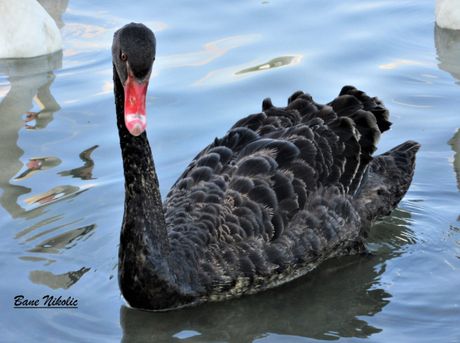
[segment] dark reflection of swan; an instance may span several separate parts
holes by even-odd
[[[75,178],[79,178],[83,180],[90,180],[94,179],[92,173],[94,166],[94,162],[91,157],[91,153],[99,146],[97,145],[92,147],[85,150],[79,154],[80,159],[85,163],[82,167],[76,168],[69,170],[60,172],[59,175],[64,176],[71,176]]]
[[[62,274],[54,274],[48,271],[34,270],[29,273],[29,277],[32,282],[36,284],[41,284],[47,286],[52,289],[68,289],[73,285],[86,273],[91,269],[83,266],[79,270],[67,272]]]
[[[457,83],[460,83],[460,30],[455,30],[443,29],[435,25],[435,42],[439,64],[438,63],[439,68],[451,74],[457,81]]]
[[[83,239],[87,239],[95,229],[95,225],[94,224],[67,231],[65,232],[47,239],[38,244],[36,247],[29,250],[30,252],[53,253],[59,253],[63,249],[69,249],[73,247],[78,241]],[[51,233],[50,230],[47,230],[28,239],[28,240],[32,240],[37,239],[42,235]],[[54,230],[61,229],[58,225]]]
[[[76,245],[79,241],[89,238],[95,230],[96,225],[89,225],[70,230],[60,234],[54,235],[48,238],[40,240],[41,237],[62,230],[65,225],[58,225],[53,228],[34,234],[34,230],[45,224],[50,224],[58,218],[50,218],[50,219],[22,230],[16,234],[16,239],[22,238],[24,242],[29,242],[39,240],[41,241],[35,246],[27,251],[31,253],[52,254],[61,253],[63,249],[70,249]],[[87,267],[81,267],[79,270],[66,272],[61,274],[54,274],[45,270],[34,270],[29,273],[29,278],[33,283],[45,285],[52,289],[59,289],[57,288],[67,289],[76,283],[86,273],[91,269]],[[48,258],[38,258],[35,256],[21,256],[23,260],[41,261],[46,259],[50,263],[55,262]]]
[[[17,144],[19,137],[19,132],[24,126],[23,115],[29,112],[29,119],[34,116],[35,124],[27,123],[28,127],[37,129],[46,127],[51,120],[55,111],[59,110],[59,106],[51,94],[49,89],[55,77],[53,71],[61,67],[62,61],[62,51],[54,54],[35,58],[0,60],[0,73],[7,74],[10,85],[10,89],[0,103],[0,118],[2,122],[0,126],[0,136],[2,140],[0,147],[0,188],[2,192],[0,199],[0,205],[14,218],[25,215],[25,211],[17,202],[20,196],[30,192],[30,188],[14,184],[10,182],[22,167],[21,158],[23,151]],[[40,113],[31,113],[34,97],[41,108]]]
[[[366,338],[382,330],[366,322],[365,317],[377,314],[390,302],[391,294],[379,287],[379,278],[385,270],[385,261],[398,256],[404,251],[405,245],[413,243],[412,232],[407,226],[410,213],[397,209],[392,216],[374,227],[369,238],[374,255],[366,256],[349,256],[329,261],[310,274],[288,285],[260,294],[222,303],[210,303],[194,308],[188,308],[178,311],[158,313],[135,310],[122,306],[120,317],[123,334],[122,342],[138,342],[142,341],[163,342],[179,341],[180,333],[189,331],[190,338],[186,342],[251,342],[269,333],[298,336],[329,340],[345,337]]]

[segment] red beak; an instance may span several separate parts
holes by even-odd
[[[125,83],[124,88],[125,101],[124,108],[125,125],[129,132],[134,136],[138,136],[144,132],[147,124],[146,117],[146,111],[145,107],[147,90],[148,86],[148,81],[139,81],[130,73],[128,73],[128,77]]]

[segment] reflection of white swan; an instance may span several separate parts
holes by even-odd
[[[454,30],[443,29],[439,27],[435,27],[435,42],[439,64],[438,63],[439,68],[449,73],[460,83],[460,31]]]
[[[460,191],[460,128],[458,128],[454,136],[450,139],[448,143],[450,144],[455,153],[454,156],[453,164],[457,179],[457,185]]]
[[[0,0],[0,20],[1,24],[0,33],[0,58],[25,58],[49,54],[61,50],[62,42],[59,29],[54,21],[40,4],[35,0]]]
[[[36,116],[35,128],[44,128],[53,118],[53,112],[59,110],[59,106],[51,94],[49,88],[55,77],[53,70],[61,67],[63,53],[59,52],[54,54],[27,59],[13,59],[0,61],[0,73],[7,73],[10,89],[3,99],[0,99],[0,119],[2,123],[0,130],[1,143],[0,148],[0,205],[7,210],[13,218],[26,215],[25,210],[17,204],[17,199],[23,194],[30,192],[30,189],[10,182],[22,167],[20,159],[24,152],[17,144],[20,130],[24,127],[24,122],[20,117],[32,109],[34,98],[39,103],[41,110]]]
[[[455,30],[460,30],[460,0],[436,0],[436,22],[438,26],[443,28]]]
[[[460,85],[460,30],[451,30],[435,27],[435,42],[439,64],[438,63],[439,68],[451,74],[457,81]],[[455,135],[448,141],[455,153],[453,163],[454,170],[456,174],[458,187],[460,190],[460,128],[457,126]],[[460,5],[460,0],[459,1],[459,7]]]

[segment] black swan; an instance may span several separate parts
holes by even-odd
[[[120,239],[118,276],[121,292],[131,307],[153,310],[167,310],[208,301],[223,300],[268,289],[304,275],[330,257],[366,251],[363,242],[367,230],[375,220],[390,213],[405,194],[412,180],[419,143],[408,141],[381,155],[371,157],[381,133],[389,129],[388,112],[380,101],[351,86],[345,86],[336,99],[326,105],[316,104],[309,95],[299,91],[289,97],[287,107],[274,107],[269,98],[262,102],[262,112],[250,115],[238,121],[223,138],[217,138],[197,155],[176,182],[162,204],[151,151],[145,130],[146,126],[145,96],[155,56],[156,42],[153,32],[144,25],[132,23],[115,32],[112,49],[115,101],[125,180],[125,207]]]

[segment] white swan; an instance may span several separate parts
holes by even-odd
[[[436,22],[438,26],[443,28],[455,30],[460,30],[460,0],[436,0]]]
[[[54,21],[48,14],[44,8],[35,0],[0,0],[0,58],[25,58],[49,54],[61,50],[62,42],[60,32]]]

